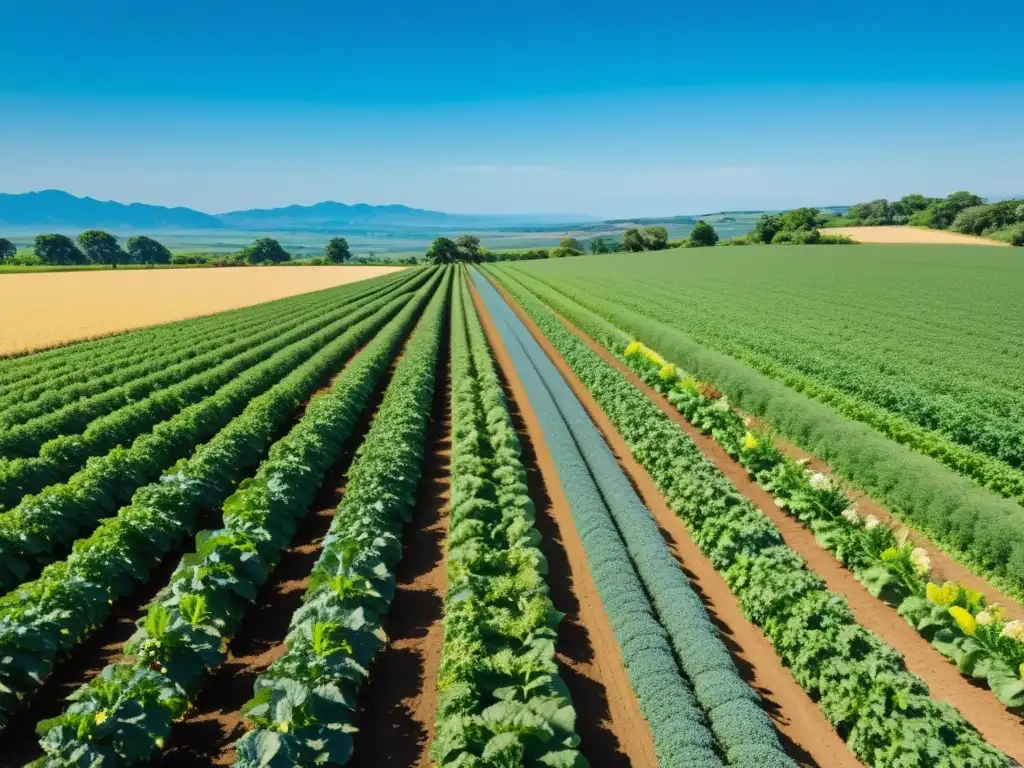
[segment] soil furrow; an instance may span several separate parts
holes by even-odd
[[[541,426],[490,317],[470,283],[475,305],[498,365],[499,373],[506,388],[514,421],[519,432],[530,483],[530,494],[537,507],[537,527],[544,538],[544,551],[549,560],[551,597],[556,608],[565,614],[559,632],[557,651],[562,676],[569,689],[577,715],[577,728],[581,738],[581,751],[593,765],[657,766],[651,733],[633,695],[612,629],[587,564],[585,551],[576,529],[549,449],[544,440]]]
[[[743,467],[732,459],[721,446],[692,426],[670,403],[655,392],[605,349],[562,317],[565,326],[649,396],[694,442],[700,451],[748,498],[777,526],[786,544],[803,557],[810,569],[823,579],[829,589],[847,600],[857,622],[878,635],[903,655],[908,669],[927,684],[933,697],[956,707],[987,741],[1020,762],[1024,760],[1024,731],[1019,717],[1007,711],[988,690],[974,685],[917,633],[892,607],[870,595],[862,585],[825,550],[818,545],[811,532],[776,506],[772,497],[749,477]],[[620,456],[629,456],[628,448],[597,404],[532,321],[500,285],[499,290],[510,303],[573,387],[602,431]],[[669,531],[677,529],[686,540],[690,541],[684,525],[662,502],[671,518],[660,522]],[[629,476],[650,478],[631,458],[625,464],[632,464],[642,475],[630,469]],[[764,639],[758,629],[748,622],[749,631]],[[736,634],[746,638],[749,633],[744,631]]]
[[[787,753],[801,765],[827,767],[860,765],[812,700],[794,680],[761,630],[747,620],[724,580],[690,538],[682,522],[671,510],[647,472],[633,459],[628,446],[596,402],[555,349],[516,302],[499,285],[499,290],[525,324],[575,393],[619,460],[621,466],[655,519],[719,630],[745,679],[760,695],[766,712],[772,717]]]

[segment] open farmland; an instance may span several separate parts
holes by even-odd
[[[826,234],[845,235],[860,243],[881,244],[957,245],[990,246],[1008,246],[1008,243],[953,232],[905,226],[865,226],[863,227],[834,227],[826,230]]]
[[[304,268],[268,267],[258,269],[134,270],[0,275],[0,356],[27,351],[146,326],[203,315],[371,278],[399,268],[370,266]]]
[[[905,439],[854,417],[873,408],[1014,473],[1009,459],[872,398],[866,371],[878,367],[878,383],[957,413],[941,392],[967,392],[997,430],[1014,422],[993,404],[1016,397],[1011,338],[1024,318],[999,302],[1020,288],[1021,270],[1010,260],[960,249],[858,249],[856,261],[828,249],[771,247],[581,258],[503,266],[428,266],[5,360],[0,370],[0,763],[41,767],[237,765],[243,768],[327,765],[763,768],[1009,768],[1024,759],[1024,583],[1014,569],[1024,510]]]

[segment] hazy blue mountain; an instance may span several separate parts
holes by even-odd
[[[220,228],[224,226],[216,217],[183,207],[174,208],[136,203],[128,205],[111,201],[101,201],[86,197],[80,198],[58,189],[18,194],[0,194],[0,226],[43,229],[87,229],[91,228],[145,230],[184,230]]]

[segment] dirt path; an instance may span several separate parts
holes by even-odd
[[[392,272],[403,267],[344,266],[340,267],[285,267],[124,270],[12,274],[0,274],[0,355],[36,350],[72,341],[94,338],[127,330],[204,315],[367,279]],[[32,323],[24,323],[24,317],[32,317]]]
[[[927,684],[934,698],[943,700],[955,707],[989,742],[1020,762],[1024,762],[1024,731],[1021,727],[1021,718],[1007,711],[987,689],[975,686],[960,675],[959,671],[933,648],[890,606],[870,595],[862,585],[825,550],[818,545],[811,532],[776,506],[772,497],[749,478],[744,468],[730,457],[723,448],[692,426],[677,410],[606,350],[562,317],[562,322],[590,347],[626,376],[682,428],[706,457],[777,526],[786,544],[804,558],[808,567],[823,579],[829,589],[847,600],[857,622],[881,637],[904,656],[908,669]],[[574,388],[617,453],[628,457],[628,449],[600,408],[539,330],[504,290],[499,288]],[[672,521],[662,520],[656,503],[642,494],[665,529],[672,531],[674,522],[685,535],[685,528],[669,509]],[[631,458],[625,464],[631,477],[639,477],[631,466],[646,474]],[[749,623],[750,631],[763,638],[758,629]]]
[[[821,230],[823,234],[845,235],[861,243],[886,244],[978,245],[983,246],[1008,246],[1009,243],[942,230],[921,229],[908,226],[868,226],[866,227],[850,227],[826,228]]]
[[[801,765],[830,768],[860,765],[814,703],[793,679],[760,629],[747,620],[724,580],[690,538],[682,522],[671,510],[647,472],[633,459],[628,446],[590,394],[558,353],[530,319],[503,289],[499,288],[583,404],[656,521],[675,555],[703,601],[710,616],[716,623],[744,678],[760,695],[765,709],[775,724],[786,752]]]
[[[361,691],[353,756],[349,766],[375,768],[381,764],[425,768],[431,765],[428,754],[436,718],[436,677],[443,639],[443,602],[446,586],[445,553],[450,495],[451,422],[451,377],[447,328],[439,358],[439,371],[425,453],[425,464],[417,495],[417,502],[412,523],[406,528],[403,557],[396,570],[396,594],[383,626],[390,641],[374,663],[368,683]]]
[[[561,673],[569,689],[577,715],[577,727],[581,737],[581,750],[594,766],[636,766],[640,768],[657,765],[652,737],[631,690],[610,623],[587,565],[585,552],[574,524],[550,451],[543,438],[543,432],[499,335],[473,288],[473,298],[508,394],[514,422],[519,433],[530,484],[530,494],[537,508],[537,526],[544,539],[544,551],[549,560],[551,597],[556,608],[566,614],[559,631],[557,650]]]

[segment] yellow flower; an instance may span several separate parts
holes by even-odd
[[[1022,679],[1024,679],[1024,663],[1022,663],[1019,667],[1018,671]]]
[[[747,431],[744,436],[742,443],[743,449],[748,451],[756,449],[759,444],[754,435],[749,431]]]
[[[94,719],[95,724],[102,725],[107,719],[107,713],[103,710],[101,710],[95,714]]]
[[[626,346],[624,353],[624,356],[628,358],[636,355],[640,351],[642,346],[640,342],[635,340]]]
[[[286,722],[284,722],[279,724],[279,731],[282,733],[287,733],[289,730],[289,724]]]
[[[698,382],[691,376],[687,376],[680,381],[680,387],[692,393],[697,393],[698,389]]]
[[[643,356],[650,362],[659,366],[665,365],[666,361],[656,352],[644,346],[642,349]]]
[[[667,382],[677,377],[675,365],[671,364],[665,364],[660,370],[658,375],[661,380]]]
[[[954,606],[949,609],[949,613],[954,619],[959,627],[965,634],[973,636],[976,632],[977,628],[977,623],[974,617],[964,608],[958,606]]]
[[[946,604],[945,599],[945,594],[943,588],[934,583],[928,582],[926,589],[926,597],[931,604],[942,605]]]
[[[161,666],[160,670],[161,674],[167,674],[167,668],[163,666]]]
[[[161,737],[157,737],[154,742],[157,748],[159,749],[163,749],[165,744],[165,740]]]

